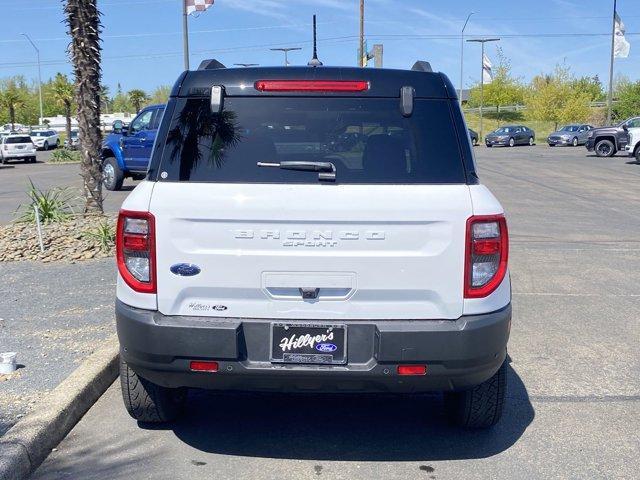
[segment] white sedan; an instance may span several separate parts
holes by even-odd
[[[59,135],[56,131],[52,130],[33,130],[30,135],[33,142],[38,149],[48,150],[51,148],[57,148],[60,144],[60,139]]]

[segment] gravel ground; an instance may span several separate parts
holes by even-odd
[[[18,351],[18,363],[23,366],[10,377],[0,377],[0,435],[4,434],[42,395],[55,387],[74,370],[83,359],[97,348],[102,340],[114,332],[113,309],[115,281],[115,266],[112,259],[84,261],[77,264],[20,262],[0,263],[0,278],[4,292],[0,298],[0,351]]]

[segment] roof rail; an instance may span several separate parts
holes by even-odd
[[[225,65],[218,61],[214,59],[206,59],[208,60],[203,60],[200,64],[198,68],[198,70],[206,70],[219,69],[226,68]]]
[[[429,62],[425,61],[416,61],[410,70],[414,71],[429,72],[433,72],[432,68]]]

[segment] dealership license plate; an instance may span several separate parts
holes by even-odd
[[[271,362],[303,364],[346,364],[346,339],[347,331],[345,325],[288,324],[274,322],[271,326]]]

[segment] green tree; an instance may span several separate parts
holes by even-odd
[[[109,108],[111,100],[110,97],[110,90],[108,86],[106,85],[101,85],[100,87],[100,91],[99,96],[100,94],[101,107],[104,111],[105,113],[109,113]]]
[[[591,99],[588,93],[572,88],[572,84],[574,80],[568,67],[558,65],[552,74],[533,77],[529,91],[525,97],[525,103],[527,107],[527,116],[533,120],[553,121],[557,130],[559,123],[566,123],[580,121],[586,121],[590,113],[589,106]]]
[[[148,99],[148,97],[145,91],[138,89],[133,89],[128,92],[129,99],[131,103],[134,107],[138,114],[142,106]]]
[[[483,90],[483,106],[495,106],[498,114],[501,106],[522,104],[524,99],[524,89],[520,81],[511,74],[511,63],[500,48],[498,48],[498,64],[493,73],[493,78],[491,83],[485,84]],[[470,106],[479,106],[481,94],[480,83],[479,83],[471,89],[469,102]]]
[[[617,93],[617,101],[613,106],[614,115],[616,119],[621,120],[640,114],[640,80],[633,83],[628,83],[621,87]]]
[[[163,104],[168,102],[169,96],[171,91],[171,87],[167,85],[163,85],[156,88],[153,92],[149,98],[149,104]]]
[[[20,88],[19,83],[15,78],[11,78],[2,82],[2,86],[0,88],[0,107],[7,110],[8,114],[9,124],[10,122],[13,130],[15,127],[17,110],[25,106],[27,102],[27,97],[23,88]]]
[[[77,116],[81,143],[81,161],[80,168],[83,181],[83,191],[85,200],[84,213],[103,213],[102,175],[100,112],[101,48],[100,34],[102,27],[96,0],[65,0],[64,5],[65,20],[71,41],[68,49],[74,69],[76,89]]]
[[[72,106],[75,94],[75,87],[69,80],[67,76],[61,73],[57,73],[53,81],[51,90],[54,101],[58,106],[63,108],[63,110],[66,122],[66,133],[68,139],[71,135],[71,126]]]
[[[126,113],[131,112],[132,108],[127,95],[123,91],[119,82],[117,85],[116,93],[111,101],[112,111],[115,112],[124,112]]]
[[[570,86],[574,91],[587,94],[589,97],[590,101],[603,101],[606,97],[603,87],[598,75],[591,77],[584,76],[570,81]]]

